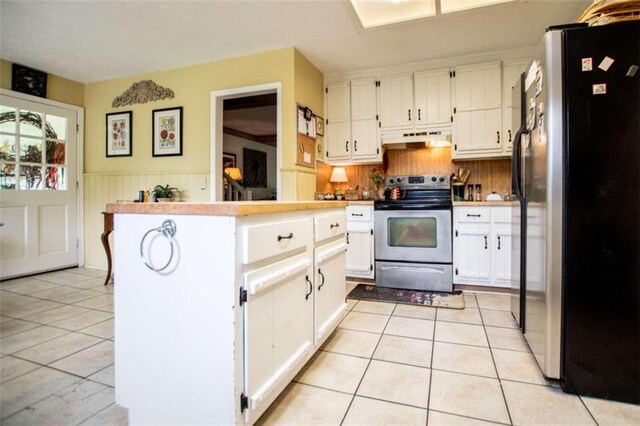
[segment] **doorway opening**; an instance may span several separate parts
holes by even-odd
[[[224,201],[229,198],[226,188],[227,180],[231,178],[244,189],[250,191],[252,200],[278,200],[281,196],[280,164],[281,164],[281,83],[271,83],[258,86],[245,87],[213,92],[211,96],[212,114],[210,194],[212,201]]]

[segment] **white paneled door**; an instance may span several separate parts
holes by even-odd
[[[0,279],[14,277],[78,264],[77,169],[77,133],[78,109],[60,107],[3,94],[0,100]]]

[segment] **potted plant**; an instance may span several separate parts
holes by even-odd
[[[171,187],[170,188],[168,184],[164,186],[160,185],[156,185],[152,192],[154,199],[158,202],[168,202],[173,201],[174,197],[179,194],[179,190],[175,187]]]

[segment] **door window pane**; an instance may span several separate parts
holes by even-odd
[[[16,113],[14,108],[9,107],[0,105],[0,132],[16,133],[16,129],[15,116]]]
[[[20,137],[20,161],[23,162],[42,163],[42,141],[43,140],[39,139]]]
[[[43,189],[42,178],[42,167],[38,166],[20,165],[20,190],[38,190]]]
[[[50,140],[46,140],[46,164],[65,164],[65,143],[58,141]]]
[[[0,135],[0,160],[11,161],[16,161],[16,141],[15,136],[4,135]]]
[[[15,189],[16,183],[15,174],[15,170],[16,166],[15,163],[6,163],[2,162],[4,163],[0,163],[0,190],[8,190]]]
[[[67,129],[67,118],[50,115],[46,115],[46,124],[46,136],[49,138],[53,138],[65,140],[67,139],[66,131]]]
[[[437,219],[432,217],[414,218],[406,217],[388,218],[389,239],[388,246],[397,247],[408,247],[431,248],[437,247]]]
[[[43,115],[40,113],[25,110],[21,110],[20,115],[20,135],[38,136],[42,136],[43,133],[42,128],[42,121]]]
[[[67,178],[66,180],[67,173],[67,169],[63,167],[46,167],[45,182],[45,190],[67,190]]]

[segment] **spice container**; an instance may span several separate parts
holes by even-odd
[[[467,187],[467,201],[471,201],[470,202],[474,201],[474,185],[472,184],[468,184]]]
[[[482,193],[481,184],[476,184],[475,187],[475,201],[482,201]]]

